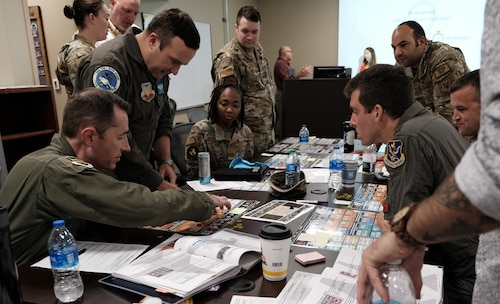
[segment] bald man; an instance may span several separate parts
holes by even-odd
[[[290,78],[290,72],[293,76],[293,78],[297,79],[311,75],[313,68],[309,65],[305,65],[299,72],[295,73],[293,69],[290,68],[290,62],[293,57],[293,52],[290,46],[285,45],[280,47],[279,52],[279,56],[275,64],[274,69],[274,77],[277,89],[275,97],[276,111],[276,120],[275,131],[277,139],[281,139],[282,119],[282,98],[283,84],[285,80]]]
[[[137,15],[140,11],[140,0],[110,0],[110,5],[109,9],[110,17],[108,21],[108,32],[105,40],[100,41],[96,43],[96,47],[97,46],[116,37],[125,33],[127,29],[128,29],[132,26],[138,27],[134,23]]]
[[[467,65],[463,54],[459,49],[444,43],[430,40],[426,38],[424,29],[416,21],[405,21],[397,26],[392,35],[392,47],[397,64],[403,66],[407,75],[410,77],[413,83],[415,99],[421,103],[424,107],[431,111],[439,114],[452,123],[453,108],[450,104],[449,87],[452,83],[462,76],[470,71]]]

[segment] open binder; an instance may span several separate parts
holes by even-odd
[[[161,298],[164,303],[177,303],[191,296],[221,283],[240,276],[246,273],[261,260],[260,247],[260,242],[257,236],[252,235],[228,229],[224,229],[216,233],[208,236],[182,236],[177,233],[128,265],[118,270],[110,276],[100,279],[100,283],[139,294]]]

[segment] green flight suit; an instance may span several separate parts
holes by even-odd
[[[13,252],[19,265],[47,254],[47,241],[52,228],[52,220],[65,219],[73,233],[79,230],[86,220],[121,227],[141,227],[147,225],[155,226],[183,219],[199,221],[206,220],[213,212],[213,202],[206,194],[198,192],[169,190],[152,192],[146,187],[137,183],[121,182],[95,168],[90,164],[77,159],[71,147],[64,138],[56,133],[48,147],[34,152],[24,157],[13,167],[0,191],[0,204],[8,207]]]

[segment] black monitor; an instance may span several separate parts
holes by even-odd
[[[351,78],[351,68],[346,68],[343,66],[315,66],[313,70],[313,79],[330,78]]]

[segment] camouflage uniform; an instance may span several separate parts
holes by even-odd
[[[217,53],[212,66],[212,75],[216,86],[228,81],[235,81],[240,85],[243,95],[243,102],[245,102],[245,123],[252,131],[254,135],[254,141],[255,153],[258,154],[274,144],[275,99],[275,86],[269,63],[265,55],[261,45],[258,41],[253,49],[245,49],[238,42],[236,38],[234,38]]]
[[[64,44],[58,54],[57,61],[56,75],[60,83],[65,86],[68,95],[72,95],[74,88],[77,75],[77,69],[82,59],[91,53],[92,53],[95,47],[83,37],[77,34],[74,39],[74,40],[68,43]]]
[[[453,107],[450,104],[449,87],[453,82],[465,74],[469,72],[463,53],[458,49],[446,44],[439,42],[428,41],[419,65],[418,69],[414,70],[410,67],[405,68],[406,74],[412,79],[415,95],[415,99],[430,111],[435,112],[443,116],[452,124]]]
[[[248,160],[252,158],[254,154],[254,138],[252,132],[248,126],[236,127],[232,130],[232,136],[226,133],[224,129],[219,125],[206,119],[196,123],[192,128],[189,136],[186,141],[186,154],[185,156],[187,164],[189,176],[194,179],[198,178],[199,169],[197,156],[198,152],[210,152],[210,160],[211,170],[214,171],[218,168],[227,168],[232,160],[238,156],[242,156],[243,158]]]

